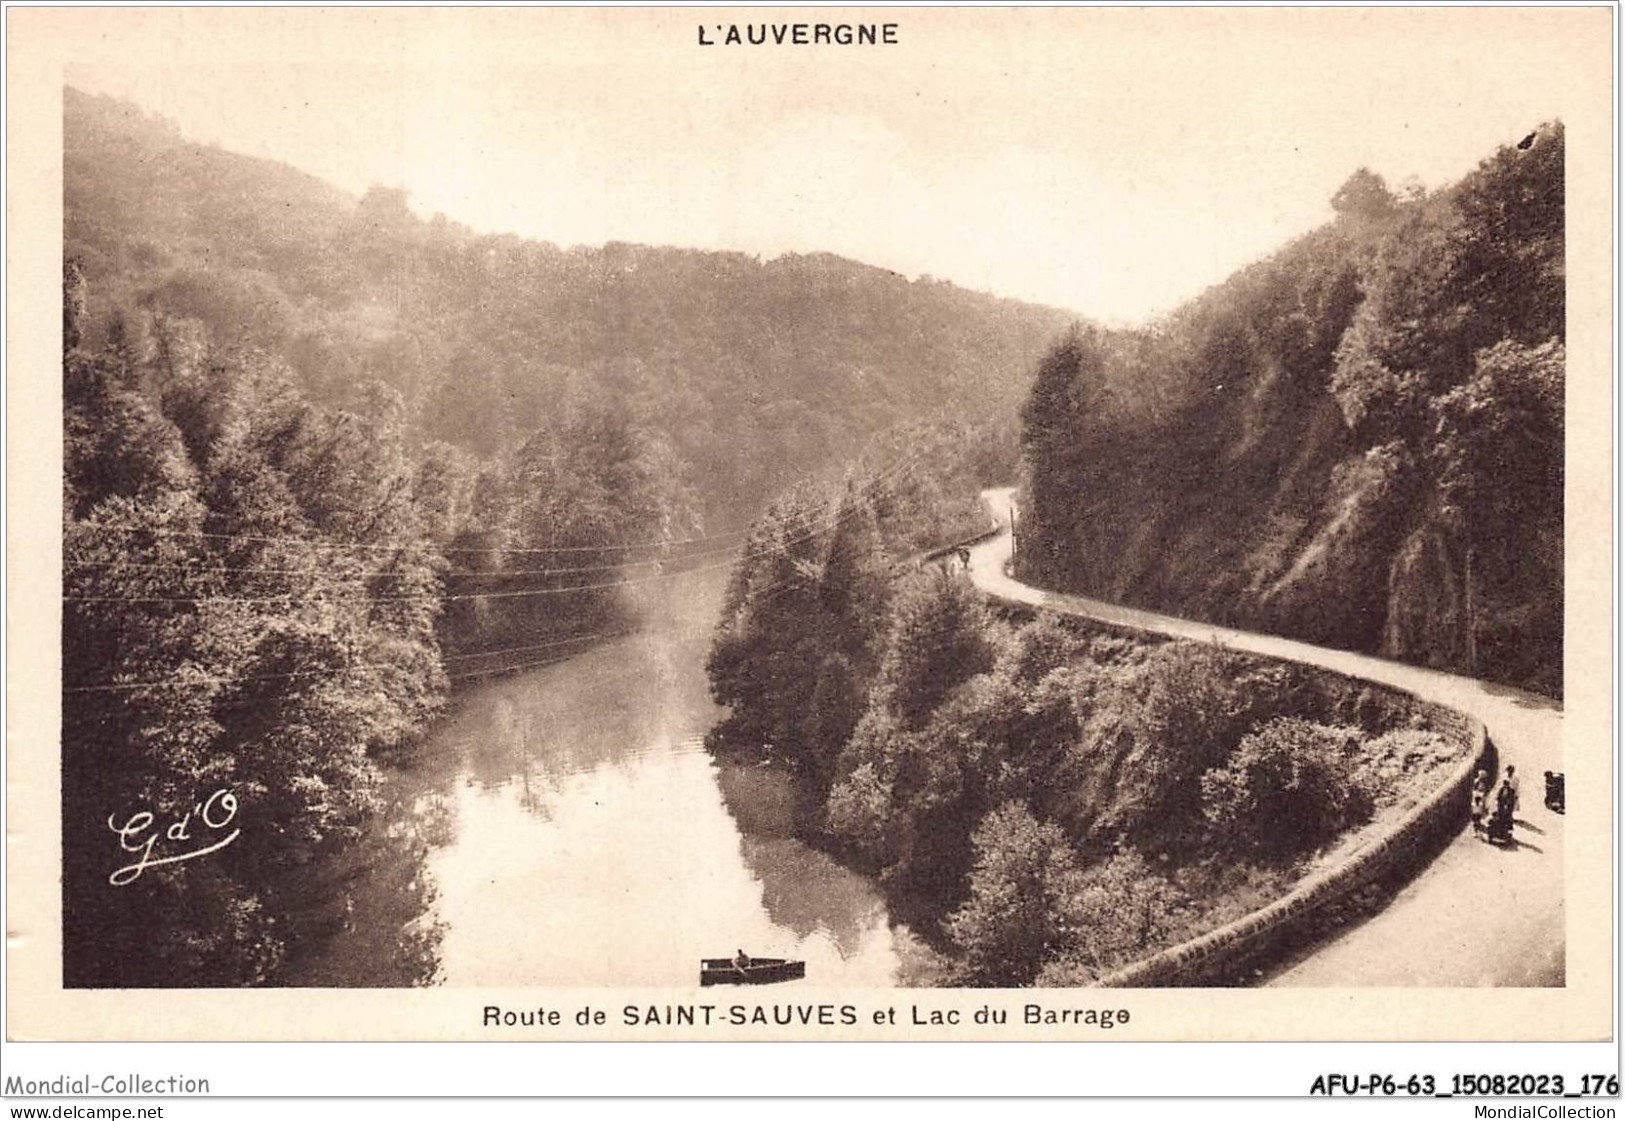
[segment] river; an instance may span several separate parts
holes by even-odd
[[[521,672],[460,692],[410,761],[388,767],[382,792],[385,810],[359,843],[339,886],[343,910],[333,929],[292,955],[286,977],[291,984],[323,986],[438,984],[453,986],[693,986],[701,958],[747,953],[805,959],[808,985],[886,986],[929,982],[941,965],[917,936],[892,918],[876,884],[791,836],[792,788],[772,766],[716,760],[703,748],[703,735],[722,712],[709,700],[703,662],[724,586],[719,573],[677,579],[641,608],[648,622],[638,634],[605,642],[569,660]]]

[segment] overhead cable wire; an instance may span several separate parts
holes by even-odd
[[[421,601],[454,602],[485,599],[522,598],[606,590],[690,576],[731,567],[739,561],[774,555],[782,546],[802,543],[834,528],[851,514],[838,511],[827,521],[812,522],[796,537],[771,543],[754,552],[744,552],[719,563],[615,581],[550,588],[444,594],[435,591],[341,595],[327,598],[345,602],[371,602],[376,603]],[[309,594],[307,589],[298,589],[275,595],[253,596],[214,595],[188,596],[127,596],[63,595],[64,602],[149,604],[166,603],[277,603]],[[681,563],[692,558],[672,558],[669,563]],[[793,520],[786,519],[779,528]]]
[[[408,669],[413,668],[398,661],[375,663],[352,663],[335,667],[264,674],[234,675],[176,675],[164,680],[129,682],[110,682],[91,685],[64,686],[63,692],[106,692],[210,684],[233,685],[249,682],[286,679],[318,675],[338,676],[350,671],[366,669]],[[547,642],[496,650],[447,655],[441,654],[441,661],[477,658],[557,647],[591,640],[625,636],[639,632],[637,627],[616,630],[582,633],[563,637]]]
[[[655,567],[735,553],[741,543],[676,557],[621,561],[609,564],[556,568],[524,569],[473,569],[455,568],[434,575],[454,578],[571,575],[646,567]],[[68,565],[77,568],[110,568],[146,571],[180,571],[192,573],[207,573],[263,575],[310,575],[324,570],[316,567],[295,568],[263,566],[195,565],[179,562],[140,563],[121,561],[91,561],[69,560]],[[357,578],[382,578],[402,575],[397,569],[342,571],[343,576]],[[758,532],[764,532],[790,524],[796,519],[786,515],[765,524],[758,523]],[[876,478],[855,489],[857,493],[878,487],[883,481]],[[831,519],[830,528],[839,523],[839,513],[819,516]],[[292,542],[315,544],[302,538],[287,538]],[[910,471],[914,464],[904,465]],[[505,550],[519,553],[525,550]]]

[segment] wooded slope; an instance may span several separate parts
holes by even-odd
[[[1560,695],[1562,689],[1564,290],[1563,129],[1554,123],[1495,153],[1457,185],[1435,192],[1392,193],[1380,178],[1362,169],[1333,198],[1337,219],[1229,279],[1154,326],[1133,331],[1076,330],[1042,362],[1023,418],[1028,510],[1019,552],[1025,577],[1108,599],[1471,673]]]

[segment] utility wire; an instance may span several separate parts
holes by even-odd
[[[116,682],[64,687],[63,693],[93,693],[196,686],[209,684],[234,685],[248,682],[291,679],[309,676],[335,676],[352,670],[367,669],[408,669],[399,662],[353,663],[341,667],[236,676],[198,675],[175,676],[159,681]],[[595,640],[604,640],[641,633],[643,628],[635,626],[604,631],[583,632],[559,637],[546,642],[488,650],[439,655],[442,662],[459,661],[555,648]],[[768,602],[806,585],[799,574],[793,574],[750,590],[756,602]],[[527,663],[459,674],[447,674],[450,680],[524,668]]]
[[[728,546],[675,557],[640,560],[627,560],[609,564],[555,568],[525,569],[476,569],[454,568],[436,575],[458,578],[481,576],[500,577],[570,575],[660,566],[734,553],[740,546],[740,542]],[[196,565],[181,562],[139,563],[120,561],[87,561],[71,560],[67,563],[74,568],[111,568],[147,571],[181,571],[191,573],[287,575],[311,575],[323,570],[315,567],[294,568],[261,566]],[[378,578],[401,575],[399,569],[344,571],[343,576],[358,578]],[[774,520],[767,526],[776,528],[791,524],[795,519],[786,517]],[[882,481],[874,480],[858,490],[878,487]],[[291,538],[286,540],[307,543],[303,538]],[[826,513],[821,518],[835,517]],[[759,522],[758,530],[766,528]],[[829,525],[839,524],[838,518]]]
[[[349,671],[364,669],[410,669],[398,661],[379,663],[353,663],[337,667],[239,676],[199,675],[176,676],[160,681],[114,682],[80,686],[65,686],[63,692],[101,692],[214,684],[233,685],[248,682],[278,680],[308,676],[337,676]],[[637,633],[638,627],[608,631],[583,633],[563,637],[547,642],[496,650],[440,656],[442,661],[465,659],[559,647],[590,640],[624,636]]]
[[[552,588],[463,593],[446,595],[431,591],[423,592],[344,595],[335,598],[347,602],[409,602],[429,599],[441,602],[456,602],[481,599],[520,598],[605,590],[683,577],[730,567],[738,561],[773,555],[783,545],[799,544],[833,528],[848,516],[838,510],[832,515],[825,515],[797,536],[780,542],[772,542],[754,552],[747,551],[723,562],[673,572],[606,582]],[[279,595],[255,596],[206,595],[202,596],[89,596],[63,595],[64,602],[149,604],[166,603],[275,603],[309,594],[300,588]],[[671,558],[671,564],[733,550],[729,549],[687,558]],[[776,525],[781,529],[797,519],[786,518]]]
[[[335,669],[327,668],[268,674],[225,677],[210,675],[141,682],[116,682],[64,687],[66,693],[126,692],[136,690],[212,684],[233,685],[257,681],[294,679],[312,676],[331,676],[358,669],[408,669],[399,662],[353,664]],[[628,636],[639,632],[636,627],[563,636],[552,641],[493,650],[441,655],[441,662],[490,657],[560,647],[594,640]],[[674,578],[729,567],[734,561],[647,578],[560,589],[544,589],[526,593],[490,593],[494,595],[556,594],[646,583],[653,579]],[[788,541],[779,542],[759,552],[742,554],[737,560],[745,560],[776,553],[779,545],[800,543],[840,524],[844,516],[838,510],[825,526],[816,522],[808,531]],[[116,601],[121,602],[216,602],[229,597],[63,597],[76,602]],[[552,664],[576,655],[572,653],[540,662],[522,663],[447,675],[449,680],[461,680]],[[913,469],[919,457],[919,452],[907,455],[856,489],[876,489],[889,477],[899,477]],[[794,573],[752,592],[759,600],[772,599],[793,589],[800,581]],[[799,519],[788,517],[779,520],[773,528],[781,529]],[[273,602],[287,597],[266,597],[257,601],[238,598],[235,602]],[[257,703],[270,697],[250,698],[241,703]],[[473,595],[446,597],[455,600],[482,597]],[[417,596],[372,598],[409,599]],[[560,570],[541,570],[550,574],[560,574]]]

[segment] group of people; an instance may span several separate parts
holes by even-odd
[[[1512,839],[1514,818],[1519,805],[1519,783],[1514,766],[1508,765],[1505,769],[1504,776],[1491,795],[1491,779],[1488,771],[1482,768],[1476,773],[1472,790],[1471,812],[1473,828],[1480,837],[1495,843],[1510,843]]]
[[[1519,807],[1519,785],[1515,767],[1508,764],[1501,782],[1491,795],[1491,779],[1487,770],[1481,769],[1476,772],[1472,788],[1471,813],[1473,829],[1480,838],[1499,844],[1512,844],[1515,814]],[[1565,781],[1563,773],[1546,771],[1544,805],[1555,813],[1563,813],[1565,809]]]

